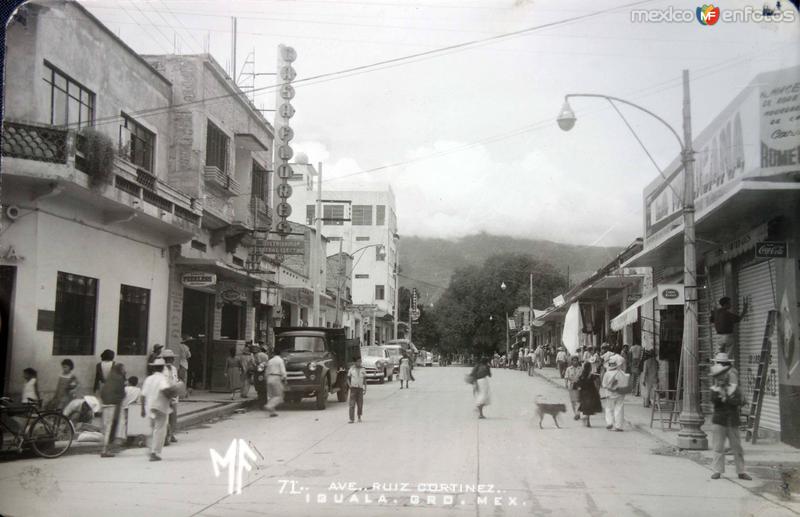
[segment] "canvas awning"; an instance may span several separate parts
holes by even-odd
[[[653,289],[619,314],[610,321],[610,328],[615,331],[620,331],[626,326],[635,323],[638,319],[638,308],[648,302],[656,298],[658,294],[658,289]]]

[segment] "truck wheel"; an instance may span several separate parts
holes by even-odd
[[[337,400],[340,402],[347,402],[349,394],[349,388],[346,379],[342,377],[342,380],[338,383],[340,384],[339,389],[337,393]]]
[[[317,393],[316,402],[316,409],[321,410],[326,410],[326,405],[330,390],[330,380],[326,377],[323,388]]]
[[[379,380],[379,384],[384,384],[386,376],[386,370],[384,370],[383,374],[380,378]]]

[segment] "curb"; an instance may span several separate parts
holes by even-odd
[[[187,413],[182,417],[179,415],[176,430],[186,430],[212,419],[232,415],[238,410],[253,405],[254,400],[242,400],[234,402],[226,403],[208,408]]]

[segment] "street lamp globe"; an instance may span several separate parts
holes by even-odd
[[[564,131],[568,131],[572,129],[575,125],[576,119],[575,115],[569,104],[569,102],[565,99],[564,103],[560,112],[557,118],[557,122],[560,128]]]
[[[506,286],[505,282],[502,282],[500,286],[501,290],[505,291],[506,287],[507,289],[507,284]]]

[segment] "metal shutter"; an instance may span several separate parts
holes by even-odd
[[[739,347],[738,362],[741,388],[746,399],[751,400],[766,324],[768,311],[775,309],[775,268],[771,260],[743,267],[737,272],[738,300],[736,309],[740,310],[743,297],[749,298],[749,309],[744,319],[740,322],[738,338]],[[777,351],[773,345],[765,390],[760,423],[761,427],[780,432],[780,418],[779,403]]]

